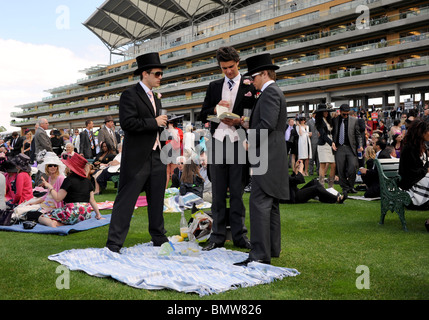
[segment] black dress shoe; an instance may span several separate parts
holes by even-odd
[[[359,192],[357,191],[353,188],[349,190],[348,193],[355,194]]]
[[[105,247],[110,250],[112,252],[116,253],[120,253],[120,248],[111,246],[110,247],[108,246]]]
[[[249,249],[249,251],[252,247],[251,242],[249,240],[245,240],[245,241],[238,245],[235,245],[236,247],[244,249]]]
[[[204,251],[210,251],[214,249],[224,247],[224,246],[223,242],[222,244],[218,244],[213,242],[209,242],[209,244],[201,250]]]
[[[249,258],[247,258],[247,259],[241,262],[235,263],[233,264],[236,266],[246,266],[246,268],[248,264],[252,262],[256,262],[266,264],[270,264],[270,262],[269,261],[259,260],[253,260]]]
[[[159,247],[164,243],[169,241],[168,238],[163,239],[159,240],[156,241],[152,239],[153,246],[155,247]]]

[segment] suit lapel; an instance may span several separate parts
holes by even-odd
[[[241,81],[240,81],[238,90],[233,109],[232,110],[233,113],[237,113],[237,108],[241,103],[245,93],[246,87],[243,83],[243,77],[241,77]]]
[[[222,79],[214,83],[216,84],[215,88],[214,97],[216,101],[215,105],[216,104],[221,100],[222,100],[222,91],[224,80],[225,79]]]
[[[154,117],[155,117],[153,106],[149,98],[144,90],[140,84],[139,82],[136,86],[136,90],[139,97],[140,97],[144,104],[149,110]],[[155,104],[157,105],[156,102],[156,98],[155,100]],[[157,108],[158,110],[158,105]]]

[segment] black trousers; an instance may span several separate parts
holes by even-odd
[[[320,202],[327,203],[337,203],[337,196],[332,194],[323,187],[317,180],[318,179],[314,179],[309,182],[296,192],[295,197],[295,203],[305,203],[314,198],[318,197]]]
[[[247,240],[247,229],[245,226],[245,207],[242,198],[244,190],[244,177],[246,168],[245,164],[240,163],[238,154],[239,150],[241,142],[231,143],[228,136],[226,136],[223,143],[213,138],[211,148],[209,155],[211,162],[209,166],[211,183],[212,183],[212,214],[213,220],[212,233],[210,237],[210,241],[218,244],[223,244],[226,239],[226,229],[229,220],[233,242],[237,246],[243,246]],[[229,211],[227,207],[227,193],[229,190]],[[223,156],[219,157],[221,150]]]
[[[161,162],[159,149],[152,152],[148,159],[144,164],[140,171],[135,174],[131,179],[126,180],[121,177],[118,193],[114,203],[106,246],[113,251],[117,251],[122,247],[127,235],[136,202],[141,192],[145,190],[148,204],[147,211],[148,209],[149,231],[154,245],[158,246],[169,240],[165,235],[163,211],[164,203],[164,197],[166,178],[166,166]],[[124,164],[126,165],[126,159],[123,159]]]
[[[96,180],[99,185],[101,189],[106,189],[108,180],[112,177],[116,175],[118,175],[118,173],[110,173],[107,169],[103,169],[99,176],[98,176]]]

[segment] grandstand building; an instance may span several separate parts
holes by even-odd
[[[47,90],[50,96],[40,101],[17,106],[21,110],[10,115],[15,118],[10,125],[23,129],[33,129],[38,117],[47,117],[51,126],[60,129],[83,128],[85,120],[90,119],[99,127],[106,115],[111,115],[118,121],[120,93],[140,80],[132,74],[136,67],[135,57],[148,52],[159,52],[163,64],[167,65],[161,86],[157,90],[162,96],[162,104],[170,113],[183,114],[185,120],[196,122],[210,81],[222,77],[214,54],[219,46],[233,46],[241,53],[241,73],[246,72],[245,58],[263,52],[269,52],[279,67],[277,81],[285,96],[289,111],[310,111],[321,101],[338,105],[345,102],[353,106],[368,106],[370,99],[378,98],[380,108],[398,107],[405,95],[415,105],[423,105],[429,88],[429,1],[397,0],[296,0],[228,0],[106,0],[83,24],[107,46],[111,54],[110,64],[96,66],[84,70],[86,77],[72,84]]]

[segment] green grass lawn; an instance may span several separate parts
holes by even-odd
[[[424,226],[424,221],[429,218],[429,213],[420,211],[405,211],[409,232],[403,232],[397,213],[388,213],[383,226],[379,225],[380,205],[379,201],[367,202],[348,199],[343,205],[333,204],[322,204],[314,200],[306,204],[293,205],[281,204],[282,234],[282,252],[280,257],[272,260],[273,265],[297,269],[302,274],[268,284],[228,291],[221,294],[202,297],[168,290],[150,291],[132,288],[112,279],[92,277],[83,272],[74,271],[70,273],[70,288],[59,290],[56,286],[58,263],[48,260],[49,255],[72,249],[95,247],[104,247],[107,238],[108,226],[63,236],[9,232],[0,232],[0,300],[103,300],[107,299],[132,300],[337,300],[421,300],[429,298],[429,235]],[[147,222],[147,208],[139,208],[135,212],[125,246],[129,247],[150,241]],[[180,213],[165,214],[165,225],[169,236],[179,234]],[[355,270],[362,265],[367,267],[369,272],[369,289],[358,289],[356,283],[361,274]],[[110,182],[105,193],[96,197],[97,201],[113,200],[117,191]],[[249,194],[244,194],[244,202],[248,209]],[[232,244],[227,241],[226,248],[233,249]],[[110,210],[103,210],[102,214],[110,214]],[[188,219],[191,212],[186,212]]]

